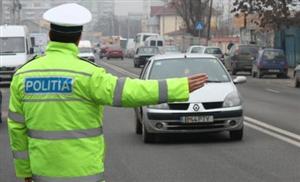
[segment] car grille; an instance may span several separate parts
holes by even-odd
[[[0,71],[14,71],[15,69],[15,67],[0,67]]]
[[[223,106],[223,102],[208,102],[206,103],[202,103],[205,109],[213,109],[222,108]]]
[[[171,104],[167,104],[169,105],[169,109],[172,110],[187,110],[188,109],[190,104],[188,103],[173,103]]]
[[[166,129],[169,130],[190,130],[207,129],[213,129],[222,128],[226,127],[226,120],[223,120],[219,121],[215,121],[211,123],[192,123],[174,122],[166,123]]]

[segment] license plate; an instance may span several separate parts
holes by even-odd
[[[269,72],[277,73],[281,71],[279,70],[269,70]]]
[[[185,116],[187,117],[183,117],[182,119],[184,123],[206,123],[213,122],[214,119],[213,116]]]

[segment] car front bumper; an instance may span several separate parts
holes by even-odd
[[[143,121],[146,128],[148,132],[155,133],[193,133],[212,132],[216,132],[238,130],[243,127],[243,122],[244,120],[242,107],[234,107],[236,108],[229,109],[222,111],[221,110],[217,111],[193,112],[170,112],[172,113],[164,112],[155,112],[155,110],[145,108],[143,113],[145,113]],[[189,123],[185,123],[182,118],[187,116],[213,116],[213,121],[211,122]]]

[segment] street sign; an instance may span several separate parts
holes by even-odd
[[[202,21],[198,21],[196,24],[196,28],[195,26],[196,30],[200,30],[204,29],[205,26],[203,22]]]

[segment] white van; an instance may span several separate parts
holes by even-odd
[[[159,36],[155,37],[148,37],[145,42],[145,44],[144,42],[145,46],[156,46],[154,47],[162,48],[164,45],[164,38],[162,36]]]
[[[135,49],[139,48],[137,47],[145,46],[145,42],[147,38],[152,37],[159,37],[159,34],[155,33],[138,33],[135,38]]]
[[[81,58],[86,59],[92,62],[95,62],[95,57],[91,42],[88,40],[81,40],[79,43],[78,48],[79,46],[79,52],[78,56]]]
[[[0,80],[4,80],[8,81],[5,79],[11,80],[12,77],[17,68],[26,63],[33,53],[33,49],[31,45],[30,37],[27,29],[25,26],[15,25],[3,25],[1,26],[0,27]]]

